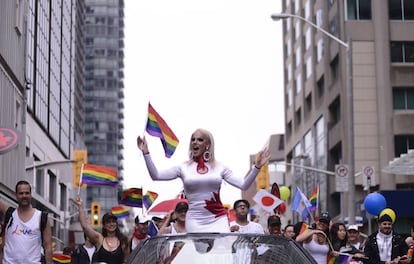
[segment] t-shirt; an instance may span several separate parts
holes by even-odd
[[[230,221],[230,227],[235,225],[239,226],[239,230],[234,232],[241,233],[248,233],[261,234],[265,234],[264,229],[259,223],[254,222],[250,222],[246,225],[239,225],[236,221],[232,221],[231,223]]]

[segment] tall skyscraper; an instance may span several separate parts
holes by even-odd
[[[122,180],[123,160],[123,111],[124,85],[123,81],[124,75],[123,68],[124,30],[124,0],[109,0],[105,1],[85,0],[84,46],[85,52],[85,80],[84,87],[85,141],[88,152],[88,163],[110,167],[117,170],[119,179]],[[100,187],[88,186],[87,204],[93,201],[100,202],[102,211],[105,212],[110,211],[111,207],[117,204],[117,189],[109,187]]]
[[[372,166],[375,170],[375,184],[370,190],[393,190],[394,200],[414,185],[413,177],[383,173],[382,169],[391,161],[414,146],[414,136],[412,128],[413,110],[414,81],[412,77],[414,68],[414,29],[412,25],[414,17],[414,6],[411,1],[335,0],[284,0],[282,6],[283,13],[294,15],[283,20],[285,113],[285,157],[287,161],[295,162],[325,170],[334,171],[336,164],[348,164],[353,161],[355,173],[361,172],[364,166]],[[320,191],[321,210],[328,210],[333,214],[339,213],[340,203],[340,195],[335,190],[335,178],[322,173],[310,173],[306,175],[296,172],[292,168],[289,172],[292,186],[297,185],[309,190],[316,184],[320,184]],[[345,204],[355,208],[358,216],[362,213],[360,208],[367,191],[363,189],[364,177],[359,173],[355,180],[355,204]],[[347,49],[337,41],[315,28],[320,27],[348,44],[352,55],[348,56]],[[407,215],[402,214],[398,217],[414,217]]]

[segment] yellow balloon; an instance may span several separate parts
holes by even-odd
[[[282,186],[282,188],[281,186],[279,190],[280,192],[280,196],[281,200],[286,201],[290,196],[290,189],[288,187],[284,186]]]
[[[380,219],[383,215],[385,215],[386,214],[391,217],[391,218],[393,225],[396,219],[396,215],[395,213],[392,209],[388,208],[386,208],[382,210],[379,216]]]

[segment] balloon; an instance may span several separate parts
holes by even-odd
[[[379,215],[381,211],[385,209],[386,207],[386,200],[384,196],[382,194],[378,193],[371,193],[367,195],[364,201],[364,204],[366,211],[372,215]]]
[[[284,186],[283,186],[281,187],[280,188],[280,196],[281,200],[286,201],[290,196],[290,189],[288,187]]]
[[[388,208],[384,208],[386,209],[383,209],[379,215],[379,219],[380,218],[384,215],[386,214],[391,217],[393,225],[396,219],[396,215],[395,213],[392,209]]]
[[[285,203],[281,203],[279,206],[279,208],[278,208],[281,215],[283,215],[286,211],[286,207]]]

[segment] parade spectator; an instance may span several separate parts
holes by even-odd
[[[159,235],[171,234],[175,234],[186,233],[186,216],[189,206],[188,208],[188,203],[184,202],[179,202],[176,206],[174,211],[170,213],[166,220],[164,224],[161,228],[159,232]],[[172,217],[174,217],[174,221],[170,221]]]
[[[84,234],[84,243],[80,245],[78,245],[72,254],[72,260],[71,264],[91,264],[92,262],[92,257],[95,251],[95,247],[90,241],[88,237]]]
[[[409,246],[411,245],[414,244],[414,224],[413,224],[410,231],[410,236],[408,236],[405,240],[405,241],[408,247]]]
[[[360,233],[359,229],[357,225],[350,225],[347,229],[347,231],[348,241],[350,245],[354,246],[354,247],[362,252],[363,250],[363,243],[360,242]]]
[[[318,264],[326,264],[328,256],[330,249],[328,241],[329,226],[331,219],[328,213],[324,211],[320,216],[318,220],[315,224],[315,229],[308,229],[303,232],[296,237],[296,241],[302,244],[304,248],[308,251]]]
[[[378,230],[369,236],[364,249],[364,253],[367,258],[363,263],[372,264],[388,264],[409,263],[409,260],[406,254],[408,250],[408,247],[401,235],[400,235],[392,231],[393,223],[393,219],[387,214],[383,214],[378,220]]]
[[[359,261],[365,256],[358,249],[351,245],[348,241],[348,237],[346,227],[344,223],[340,222],[332,224],[330,231],[330,239],[332,246],[333,251],[330,253],[332,257],[337,257],[342,254],[346,254],[351,255],[353,256],[352,260],[352,264],[363,263]]]
[[[153,216],[151,219],[150,223],[149,223],[147,232],[148,236],[153,237],[151,236],[155,236],[158,234],[159,230],[162,226],[164,222],[164,219],[157,216]]]
[[[258,223],[254,222],[248,220],[248,215],[250,207],[250,203],[247,200],[243,199],[239,199],[241,200],[236,200],[233,205],[233,209],[235,212],[236,218],[234,221],[230,222],[230,228],[231,232],[244,233],[248,233],[265,234],[263,227]]]
[[[26,181],[18,181],[15,187],[15,192],[17,205],[17,208],[10,209],[11,205],[0,199],[0,212],[4,217],[9,209],[11,213],[11,215],[6,224],[4,222],[5,242],[3,256],[3,264],[39,264],[42,260],[43,263],[52,264],[52,244],[51,227],[46,214],[44,228],[42,232],[41,219],[42,212],[32,207],[32,191],[30,183]],[[22,232],[16,233],[16,230],[31,230],[31,232]],[[42,257],[42,252],[44,252],[44,257]]]
[[[148,229],[149,222],[151,221],[149,217],[145,216],[141,216],[137,215],[135,218],[134,223],[135,221],[134,231],[131,238],[130,243],[130,250],[133,251],[141,242],[150,237],[147,233]]]
[[[277,215],[272,215],[268,217],[267,226],[268,231],[269,235],[282,236],[281,223],[280,217]]]
[[[286,225],[283,232],[283,236],[287,238],[291,238],[295,237],[294,225],[293,224],[289,224],[287,225]]]
[[[142,152],[150,175],[153,180],[170,180],[181,178],[189,204],[189,208],[186,219],[186,228],[187,232],[230,232],[227,210],[223,205],[220,198],[220,190],[223,180],[227,182],[231,185],[240,189],[245,190],[252,184],[259,172],[262,166],[268,163],[270,156],[270,152],[268,148],[259,152],[255,163],[245,178],[236,177],[231,170],[215,159],[214,146],[214,140],[212,135],[209,131],[202,129],[197,129],[191,136],[189,147],[189,160],[169,169],[162,171],[158,171],[151,158],[145,137],[137,137],[137,143],[138,147]]]
[[[91,243],[95,246],[96,250],[92,262],[102,262],[108,264],[117,264],[126,262],[130,252],[127,239],[120,231],[116,216],[111,213],[104,214],[102,218],[102,233],[95,231],[88,223],[83,207],[83,202],[79,195],[76,197],[76,203],[79,209],[79,217],[81,226],[85,234],[89,239]]]

